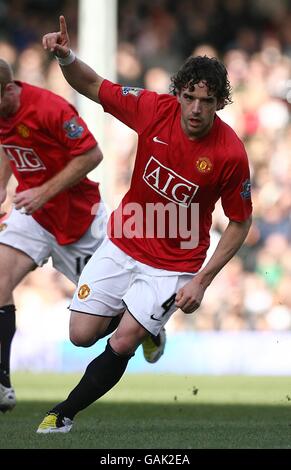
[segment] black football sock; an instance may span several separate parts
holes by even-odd
[[[102,338],[103,338],[111,333],[116,329],[120,322],[122,317],[122,315],[118,315],[120,316],[113,317],[110,322],[107,328],[103,334],[98,337],[98,340]]]
[[[115,385],[120,379],[125,371],[128,361],[134,355],[121,355],[115,352],[111,347],[108,340],[106,347],[103,353],[93,360],[88,366],[79,384],[74,388],[65,401],[59,404],[50,411],[51,412],[59,413],[63,416],[73,419],[78,412],[87,407],[101,397]]]
[[[11,305],[0,306],[0,383],[6,387],[11,387],[10,376],[10,356],[11,344],[16,330],[15,315],[15,306],[11,304]]]

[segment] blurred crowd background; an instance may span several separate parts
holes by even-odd
[[[118,0],[118,47],[116,61],[118,81],[123,84],[148,88],[161,93],[168,92],[170,77],[190,54],[220,57],[227,67],[233,91],[233,102],[218,114],[233,127],[245,144],[251,165],[254,221],[246,242],[238,254],[223,270],[208,289],[199,311],[192,316],[177,312],[168,324],[171,331],[196,330],[232,330],[291,331],[291,125],[290,121],[291,99],[291,0],[138,0]],[[63,78],[56,61],[42,50],[41,41],[42,34],[58,29],[58,16],[61,12],[66,16],[73,48],[77,51],[78,25],[78,2],[74,0],[0,0],[0,56],[12,64],[17,79],[48,88],[75,103],[76,96]],[[52,322],[65,311],[74,287],[48,265],[30,274],[17,290],[18,327],[27,328],[47,325],[46,332],[54,328]],[[136,146],[136,135],[130,130],[113,119],[107,133],[113,144],[113,154],[104,158],[112,158],[115,170],[115,181],[111,197],[113,205],[117,204],[129,185]],[[227,221],[219,204],[214,212],[211,251],[214,247]],[[15,182],[10,182],[10,197],[15,187]],[[5,205],[9,211],[9,197]]]

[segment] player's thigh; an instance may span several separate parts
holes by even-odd
[[[102,336],[105,332],[111,320],[111,317],[105,317],[78,312],[72,310],[71,312],[69,329],[70,335],[70,339],[73,344],[81,346],[89,346],[94,343],[98,337]]]
[[[106,232],[107,214],[103,203],[101,204],[91,225],[82,237],[77,241],[71,244],[60,246],[55,240],[52,250],[52,259],[53,265],[58,271],[62,273],[75,284],[77,284],[81,273],[91,257],[103,242]]]
[[[29,271],[33,270],[36,266],[35,262],[28,255],[21,251],[12,247],[13,246],[6,245],[0,242],[0,270],[1,274],[0,293],[0,302],[2,305],[5,301],[5,297],[10,294],[19,283],[25,276]]]

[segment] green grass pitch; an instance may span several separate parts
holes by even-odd
[[[15,410],[0,415],[0,449],[291,449],[291,383],[289,377],[258,377],[159,375],[125,375],[118,385],[104,397],[76,416],[73,429],[69,434],[45,435],[37,435],[35,432],[46,411],[54,404],[64,399],[73,386],[78,382],[80,376],[69,374],[58,375],[49,374],[15,373],[13,379],[17,395],[18,402]]]

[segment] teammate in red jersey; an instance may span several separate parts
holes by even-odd
[[[10,381],[10,349],[15,330],[15,307],[13,297],[13,290],[27,273],[51,259],[55,268],[76,284],[80,273],[86,262],[103,240],[106,232],[107,215],[99,195],[98,184],[86,178],[86,174],[97,166],[102,161],[102,154],[95,139],[73,106],[60,97],[48,91],[22,82],[14,81],[12,70],[4,60],[0,59],[0,83],[1,87],[0,122],[1,159],[0,164],[0,206],[5,200],[8,180],[13,172],[18,184],[13,202],[14,207],[7,218],[1,210],[0,243],[0,269],[1,273],[0,294],[0,410],[4,412],[13,408],[16,402],[15,394]]]
[[[106,328],[110,319],[124,312],[119,325],[109,340],[104,352],[89,364],[81,380],[65,401],[55,406],[46,416],[38,428],[37,433],[68,432],[72,428],[74,416],[103,395],[119,381],[136,349],[148,334],[158,334],[176,309],[180,308],[186,313],[191,313],[199,307],[206,289],[216,275],[240,248],[249,230],[252,210],[248,161],[244,146],[233,130],[218,117],[216,112],[230,102],[230,86],[224,65],[215,58],[190,57],[172,79],[172,94],[162,95],[132,87],[123,87],[105,80],[75,56],[71,50],[64,16],[60,18],[60,32],[44,35],[43,46],[56,55],[66,79],[77,91],[103,106],[105,112],[109,112],[137,132],[139,139],[131,186],[117,210],[112,213],[108,230],[108,237],[83,270],[71,306],[71,334],[77,343]],[[205,266],[201,269],[209,244],[209,232],[211,225],[211,215],[219,198],[229,222],[214,253]]]

